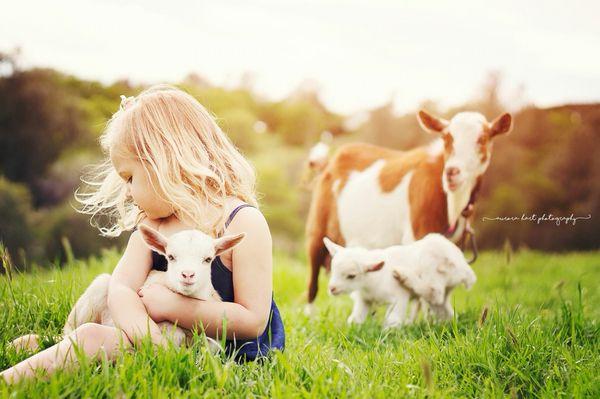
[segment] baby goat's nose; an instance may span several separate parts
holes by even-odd
[[[181,274],[184,279],[191,279],[195,276],[195,272],[191,271],[182,271]]]

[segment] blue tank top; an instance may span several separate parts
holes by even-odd
[[[241,361],[254,360],[268,354],[271,350],[276,349],[283,351],[285,346],[285,335],[284,328],[280,313],[273,298],[272,297],[269,320],[264,332],[255,339],[239,340],[227,340],[225,347],[226,354],[229,356],[234,355],[236,361]],[[234,291],[233,286],[232,273],[222,262],[218,255],[211,263],[211,280],[214,287],[221,297],[223,301],[234,302]],[[153,270],[167,271],[167,262],[164,256],[152,250]],[[248,204],[242,204],[235,208],[229,216],[225,224],[225,228],[229,225],[239,210],[245,207],[252,207]]]

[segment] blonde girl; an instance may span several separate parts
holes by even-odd
[[[149,334],[153,343],[163,346],[167,340],[155,323],[167,320],[189,329],[200,326],[211,338],[226,333],[227,339],[226,351],[240,360],[253,360],[275,349],[283,350],[285,338],[281,317],[272,296],[272,244],[269,228],[257,205],[255,194],[255,175],[251,166],[236,149],[203,106],[189,94],[172,86],[159,85],[149,88],[136,97],[122,98],[120,109],[114,114],[101,138],[101,146],[107,157],[95,177],[88,182],[88,190],[75,193],[84,213],[90,214],[92,223],[106,236],[118,236],[125,231],[133,230],[124,253],[113,272],[109,287],[108,306],[117,328],[91,323],[84,324],[59,343],[25,360],[0,374],[9,383],[34,374],[35,370],[42,369],[49,373],[76,362],[73,345],[78,345],[88,357],[97,357],[104,354],[110,359],[116,358],[121,343],[127,347]],[[196,228],[215,236],[245,232],[247,237],[231,251],[211,262],[212,282],[225,302],[206,302],[176,294],[160,284],[139,290],[151,269],[165,269],[167,259],[147,247],[136,227],[140,223],[154,228],[166,236],[185,229]],[[226,332],[221,330],[226,319]],[[109,221],[102,225],[99,220]]]

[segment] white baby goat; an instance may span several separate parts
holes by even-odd
[[[452,319],[454,311],[450,302],[450,294],[456,286],[462,284],[469,290],[476,281],[475,273],[466,261],[462,252],[458,247],[442,235],[433,233],[420,240],[405,246],[387,248],[393,252],[393,276],[416,296],[426,301],[432,311],[441,319]]]
[[[332,242],[328,238],[324,238],[324,242],[332,257],[329,290],[334,295],[351,292],[351,296],[354,301],[354,308],[347,322],[363,323],[373,303],[385,303],[389,305],[386,315],[384,325],[389,327],[400,325],[407,321],[411,322],[416,316],[418,309],[418,302],[413,310],[410,319],[406,319],[407,306],[411,298],[425,300],[440,319],[452,318],[453,312],[449,296],[453,288],[462,283],[469,289],[476,280],[475,274],[465,260],[459,248],[440,234],[429,234],[422,239],[409,244],[393,246],[383,249],[368,250],[360,247],[345,248]]]
[[[392,275],[393,269],[386,264],[387,256],[385,250],[369,250],[359,247],[344,248],[325,237],[323,241],[332,257],[331,264],[331,274],[328,288],[331,295],[338,295],[342,293],[349,293],[354,302],[352,313],[347,319],[348,323],[362,324],[370,312],[371,306],[375,304],[388,304],[384,323],[384,327],[395,327],[404,323],[408,304],[412,294],[397,282]]]
[[[215,239],[197,230],[185,230],[176,233],[167,238],[154,229],[144,225],[140,225],[139,230],[146,244],[153,250],[166,257],[168,263],[166,272],[152,270],[148,275],[143,287],[156,283],[161,284],[174,291],[183,295],[207,301],[221,301],[220,296],[214,288],[211,281],[211,263],[214,258],[231,249],[242,241],[245,234],[230,235]],[[110,274],[100,274],[90,285],[78,300],[68,316],[63,332],[65,337],[82,324],[92,322],[110,326],[114,326],[107,304],[107,297],[110,278]],[[190,331],[176,326],[169,322],[165,321],[157,324],[161,329],[170,336],[174,344],[179,346],[187,342],[191,335]],[[18,349],[36,350],[39,346],[39,336],[29,334],[16,339],[12,342],[12,346]],[[219,345],[216,341],[209,339],[209,344],[213,350]]]

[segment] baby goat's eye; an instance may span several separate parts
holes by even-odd
[[[349,279],[353,279],[357,276],[354,274],[350,274],[346,276],[348,277],[347,278]]]
[[[170,253],[167,257],[169,261],[174,261],[175,259],[176,258],[172,255]]]
[[[206,263],[210,263],[212,260],[212,258],[210,257],[208,257],[204,259],[205,264]]]

